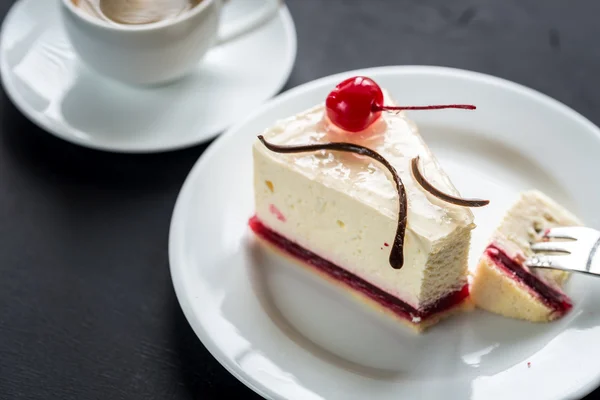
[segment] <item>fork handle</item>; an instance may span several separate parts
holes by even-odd
[[[592,274],[600,276],[600,240],[598,240],[592,249],[588,258],[586,266],[586,271]]]

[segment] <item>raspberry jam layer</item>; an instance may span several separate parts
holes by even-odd
[[[319,271],[368,297],[400,317],[415,323],[422,321],[436,314],[456,306],[468,297],[470,291],[467,284],[462,289],[447,295],[434,304],[424,309],[417,309],[353,274],[307,250],[273,231],[260,222],[256,216],[250,219],[249,225],[256,235],[267,241],[281,250]]]
[[[545,283],[537,276],[531,273],[519,262],[510,257],[500,248],[493,244],[490,244],[485,251],[486,256],[497,266],[503,270],[515,280],[529,288],[545,305],[554,310],[561,315],[569,311],[572,307],[572,303],[569,297],[563,293],[553,288]]]

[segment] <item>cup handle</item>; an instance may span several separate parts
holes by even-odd
[[[217,39],[217,44],[223,44],[251,32],[269,22],[278,12],[280,7],[284,4],[283,0],[265,0],[264,6],[250,15],[240,18],[232,22],[225,24],[220,27]],[[233,1],[240,1],[238,0],[230,0]]]

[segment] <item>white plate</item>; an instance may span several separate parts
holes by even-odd
[[[247,36],[211,50],[193,74],[173,84],[152,88],[133,88],[107,79],[89,70],[80,63],[64,33],[58,8],[58,0],[21,0],[15,4],[5,19],[0,36],[0,69],[3,86],[13,102],[28,118],[47,131],[68,141],[87,147],[118,152],[156,152],[188,147],[210,139],[227,127],[245,117],[254,109],[279,91],[288,79],[296,57],[296,35],[294,23],[285,5],[276,17],[265,26]],[[245,14],[263,0],[232,0],[225,8],[223,19],[227,21]]]
[[[257,247],[246,225],[253,212],[251,143],[256,135],[274,122],[323,101],[333,86],[347,76],[367,74],[391,91],[401,104],[470,103],[477,105],[477,112],[414,112],[409,115],[419,123],[423,135],[464,196],[491,198],[491,206],[475,210],[478,226],[475,231],[470,263],[476,262],[488,236],[520,189],[539,188],[577,212],[591,226],[600,227],[600,188],[591,172],[600,170],[600,130],[576,112],[538,92],[504,80],[472,72],[437,67],[383,67],[335,75],[298,87],[269,102],[245,121],[232,128],[205,152],[186,180],[174,210],[169,243],[171,271],[177,296],[188,320],[202,342],[229,371],[255,391],[268,398],[303,399],[551,399],[580,398],[600,382],[600,280],[575,275],[566,287],[576,306],[564,319],[550,324],[536,324],[506,319],[479,310],[443,322],[420,337],[411,333],[396,322],[376,314],[336,288],[309,273]]]

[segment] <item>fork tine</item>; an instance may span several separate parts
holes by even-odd
[[[545,232],[544,236],[550,238],[563,239],[567,239],[576,240],[576,237],[578,229],[575,227],[555,227],[557,228],[552,228]]]
[[[545,255],[535,256],[531,257],[524,262],[525,266],[533,268],[550,268],[565,269],[569,269],[567,260],[569,257],[557,255],[551,255],[553,256]]]
[[[573,252],[574,248],[571,242],[561,242],[550,241],[546,242],[541,242],[535,243],[531,245],[531,249],[535,252],[556,252],[570,254]]]

